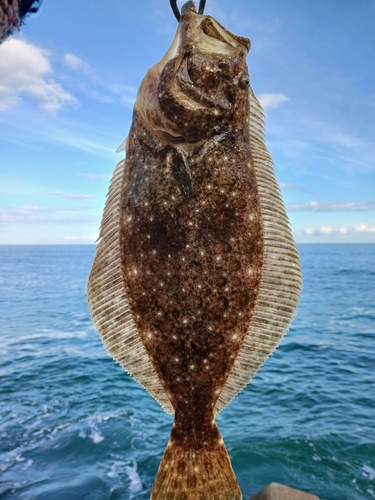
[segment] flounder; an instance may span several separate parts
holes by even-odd
[[[100,238],[88,285],[89,305],[93,320],[109,354],[160,403],[167,413],[175,413],[174,425],[151,494],[152,500],[213,499],[237,500],[243,498],[214,418],[246,385],[280,342],[290,325],[298,303],[302,279],[298,255],[264,138],[262,108],[250,88],[246,57],[250,47],[249,39],[233,35],[211,17],[197,13],[193,1],[183,6],[175,40],[163,59],[149,70],[140,87],[134,108],[133,121],[126,144],[126,159],[118,164],[111,181],[100,230]]]

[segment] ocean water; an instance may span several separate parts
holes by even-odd
[[[86,284],[94,253],[94,246],[0,246],[0,500],[61,500],[148,499],[157,468],[169,436],[172,418],[107,355],[91,323],[86,301]],[[218,423],[231,457],[233,466],[246,499],[274,480],[316,494],[323,500],[358,500],[375,499],[375,245],[299,245],[304,275],[304,289],[299,311],[291,329],[281,345],[248,386],[219,416]]]

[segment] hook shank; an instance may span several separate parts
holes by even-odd
[[[180,22],[181,16],[179,9],[177,5],[177,0],[170,0],[170,4],[173,12],[178,22]],[[199,14],[203,15],[206,3],[206,0],[200,0],[198,12]]]
[[[170,0],[170,4],[173,12],[178,22],[180,22],[181,15],[180,14],[177,4],[177,0]]]
[[[200,0],[198,13],[202,15],[204,12],[206,1],[207,0]]]

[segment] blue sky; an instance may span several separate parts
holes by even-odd
[[[148,68],[161,59],[172,41],[177,24],[167,0],[113,0],[88,2],[44,0],[40,12],[30,17],[21,31],[0,46],[0,244],[37,244],[90,243],[96,239],[110,177],[121,156],[114,151],[128,133],[136,91]],[[267,140],[297,242],[375,242],[375,0],[317,0],[311,3],[294,0],[207,0],[206,11],[233,32],[251,38],[252,46],[248,59],[252,87],[265,107]]]

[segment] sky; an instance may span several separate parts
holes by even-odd
[[[29,17],[21,30],[0,46],[0,244],[77,244],[92,243],[96,240],[109,181],[116,164],[125,155],[114,153],[129,131],[136,92],[148,69],[161,59],[172,41],[177,25],[167,0],[113,0],[88,2],[44,0],[39,12]],[[312,2],[292,0],[207,0],[205,13],[214,17],[233,33],[251,38],[252,46],[248,59],[251,86],[263,105],[266,113],[266,137],[295,237],[298,243],[375,243],[375,0],[316,0]]]

